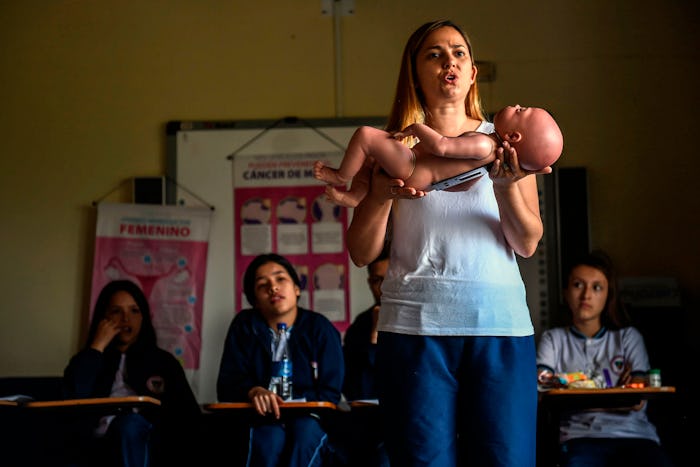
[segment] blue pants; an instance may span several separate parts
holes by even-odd
[[[134,413],[119,415],[113,419],[105,436],[106,440],[121,459],[123,467],[147,467],[150,463],[150,440],[152,428],[152,424],[141,415]]]
[[[308,416],[302,416],[285,419],[283,421],[258,425],[251,427],[250,433],[248,458],[246,463],[246,467],[275,467],[279,466],[298,467],[314,467],[321,466],[326,452],[327,436],[316,417]]]
[[[536,460],[536,430],[537,408],[536,363],[534,337],[415,336],[381,332],[378,341],[377,365],[379,378],[379,398],[386,445],[392,465],[404,467],[421,466],[448,467],[460,465],[489,466],[534,467]]]
[[[599,467],[628,465],[638,467],[673,467],[672,463],[666,454],[656,442],[646,439],[624,438],[579,438],[570,440],[563,444],[561,448],[561,460],[560,465],[566,467]]]

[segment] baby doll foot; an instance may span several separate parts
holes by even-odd
[[[352,208],[356,207],[360,202],[351,196],[349,196],[349,192],[337,190],[334,186],[327,186],[325,190],[326,195],[328,200],[338,205],[346,207]]]
[[[332,185],[344,185],[348,180],[342,180],[338,174],[338,170],[327,166],[321,161],[315,161],[313,168],[313,174],[315,179],[319,180]]]

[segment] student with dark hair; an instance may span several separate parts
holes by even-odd
[[[601,251],[594,251],[575,262],[568,273],[563,296],[571,313],[572,325],[546,330],[539,341],[537,354],[538,382],[545,385],[557,385],[557,374],[581,372],[597,386],[622,386],[636,381],[642,382],[649,368],[649,361],[643,338],[639,331],[631,326],[618,298],[616,275],[608,255]],[[672,465],[661,447],[655,427],[647,418],[646,406],[643,402],[637,406],[587,410],[565,414],[560,421],[560,466],[565,467],[588,465],[602,466],[623,465],[666,467]]]
[[[367,281],[375,302],[371,307],[357,315],[345,333],[343,349],[344,353],[346,373],[343,388],[343,395],[350,401],[378,399],[377,382],[376,357],[378,333],[377,324],[380,312],[381,286],[390,262],[387,248],[378,257],[367,266]],[[385,467],[389,465],[388,456],[384,445],[378,411],[370,407],[357,407],[350,412],[350,421],[344,436],[347,454],[351,465],[370,467],[377,466]]]
[[[357,315],[352,323],[345,332],[344,343],[344,350],[346,373],[343,389],[343,393],[348,400],[369,399],[377,399],[376,376],[375,360],[378,334],[377,325],[380,310],[381,288],[389,263],[388,250],[386,250],[367,266],[368,277],[367,281],[374,299],[374,303],[371,307]]]
[[[67,398],[121,397],[132,395],[150,396],[160,400],[163,406],[152,411],[125,410],[113,415],[77,420],[76,427],[77,445],[71,445],[77,451],[69,454],[70,460],[80,465],[101,466],[130,466],[169,465],[176,459],[190,459],[197,439],[201,410],[187,380],[181,363],[169,352],[158,347],[148,301],[140,287],[128,280],[116,280],[105,285],[97,298],[86,343],[83,349],[73,356],[64,372],[64,391]]]
[[[225,340],[217,384],[218,400],[222,402],[251,402],[259,416],[251,421],[246,466],[322,466],[330,454],[328,438],[319,413],[282,414],[283,399],[268,388],[272,374],[272,346],[278,323],[286,323],[288,331],[288,342],[292,365],[292,398],[310,401],[328,401],[336,404],[340,401],[344,370],[340,334],[329,320],[319,313],[299,307],[297,301],[301,291],[298,275],[290,262],[278,254],[266,254],[255,257],[244,273],[243,282],[245,296],[253,308],[240,311],[233,319]]]

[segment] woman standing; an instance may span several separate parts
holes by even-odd
[[[525,291],[516,260],[516,254],[529,258],[534,252],[543,233],[535,176],[519,167],[516,151],[505,141],[488,175],[443,191],[423,192],[404,186],[404,181],[385,177],[375,164],[369,193],[355,210],[348,234],[348,246],[353,261],[359,266],[367,264],[381,252],[391,217],[391,262],[382,289],[382,311],[379,318],[378,358],[379,394],[386,444],[393,466],[439,466],[474,465],[534,467],[537,393],[531,374],[535,369],[534,332],[526,302]],[[486,122],[478,94],[473,49],[465,33],[454,23],[442,20],[424,24],[411,35],[404,50],[394,103],[386,130],[398,131],[414,123],[424,123],[445,136],[457,136],[469,131],[493,133],[493,124]],[[549,166],[537,173],[551,173]]]

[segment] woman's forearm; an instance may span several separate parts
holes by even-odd
[[[351,258],[354,264],[359,267],[365,266],[378,257],[384,247],[393,200],[387,193],[391,193],[392,182],[375,163],[370,181],[370,190],[360,204],[354,208],[353,217],[347,232],[347,247]]]
[[[384,247],[390,211],[392,204],[392,199],[380,201],[372,197],[370,193],[354,210],[353,217],[347,232],[347,245],[350,256],[354,264],[359,267],[365,266],[378,257]]]
[[[500,213],[502,228],[506,239],[513,250],[519,255],[526,258],[533,255],[543,234],[543,225],[539,211],[539,202],[535,177],[531,176],[522,179],[515,184],[508,186],[495,186],[494,190]]]

